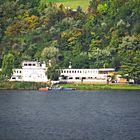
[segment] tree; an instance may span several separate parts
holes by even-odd
[[[2,65],[2,73],[6,78],[6,79],[10,78],[12,73],[12,69],[14,68],[14,55],[10,53],[6,54],[8,55],[4,55],[4,57]]]
[[[55,3],[47,4],[42,0],[1,0],[0,3],[0,66],[4,60],[4,54],[13,54],[15,58],[13,64],[16,68],[20,67],[20,63],[24,60],[38,60],[40,61],[45,60],[47,63],[50,59],[53,65],[57,64],[63,68],[67,68],[70,60],[74,67],[83,68],[91,67],[89,68],[114,67],[121,68],[123,75],[126,73],[132,78],[139,79],[139,61],[140,54],[139,56],[140,26],[140,17],[139,19],[140,11],[140,0],[91,0],[89,7],[88,12],[84,12],[78,7],[76,12],[71,9],[65,9],[63,5],[59,6]],[[43,7],[38,6],[38,2],[42,3]]]
[[[103,4],[99,4],[97,8],[97,11],[102,14],[103,14],[107,13],[108,7],[107,3]]]
[[[53,80],[58,80],[58,79],[60,75],[59,70],[58,72],[59,68],[58,65],[53,65],[55,66],[50,67],[47,69],[47,73],[48,79]]]
[[[140,38],[137,37],[139,36],[126,36],[122,38],[122,42],[119,46],[119,54],[122,61],[121,62],[121,71],[122,75],[126,75],[127,73],[128,77],[128,78],[138,80],[140,79]]]
[[[86,53],[82,53],[78,55],[72,59],[72,67],[75,68],[89,68],[90,64],[89,66],[89,59],[87,54]]]
[[[29,4],[29,6],[33,7],[31,8],[39,6],[39,4],[40,0],[19,0],[20,3],[25,5],[28,4]]]
[[[56,62],[59,55],[59,49],[58,49],[54,47],[48,47],[44,48],[44,50],[42,52],[42,58],[46,61],[52,60],[50,61],[54,63]]]

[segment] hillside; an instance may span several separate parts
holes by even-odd
[[[52,64],[52,72],[59,68],[68,68],[70,61],[73,68],[108,68],[112,67],[119,71],[119,73],[127,78],[138,80],[140,80],[140,17],[139,19],[140,11],[140,0],[91,0],[86,13],[79,8],[76,12],[70,9],[65,9],[65,7],[59,7],[54,4],[50,4],[44,5],[40,4],[40,0],[21,0],[17,1],[11,0],[1,0],[0,3],[0,69],[2,66],[1,79],[10,77],[13,68],[19,68],[23,60],[30,60],[45,61],[47,65],[50,60]],[[68,1],[68,6],[74,2],[85,5],[83,0],[69,1],[63,0],[64,3]]]
[[[79,5],[83,10],[87,10],[87,9],[89,5],[90,0],[41,0],[41,3],[45,3],[52,2],[61,3],[66,7],[70,7],[74,9],[76,9]]]

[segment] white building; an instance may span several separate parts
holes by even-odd
[[[41,63],[36,61],[24,61],[22,64],[22,68],[20,69],[13,69],[13,74],[10,80],[11,81],[26,81],[41,82],[47,82],[48,80],[47,76],[46,75],[46,65],[45,63]]]
[[[91,83],[106,83],[108,78],[109,74],[111,74],[116,71],[115,70],[114,68],[103,68],[101,69],[64,69],[60,70],[60,75],[59,79],[61,82],[65,82],[69,83],[76,82]]]
[[[60,75],[59,80],[60,82],[73,83],[77,83],[81,82],[86,83],[106,83],[109,75],[110,75],[115,72],[115,70],[114,68],[110,68],[94,69],[75,69],[71,68],[71,63],[70,61],[70,65],[68,69],[60,69]],[[40,82],[47,82],[49,81],[46,74],[47,68],[45,63],[41,63],[36,61],[24,61],[22,64],[22,68],[20,69],[13,69],[13,74],[10,80],[11,81],[23,81]]]

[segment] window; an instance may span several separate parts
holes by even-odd
[[[12,77],[13,80],[17,78],[13,77]]]
[[[31,64],[27,64],[30,66],[31,66]]]
[[[80,77],[75,77],[76,80],[80,79]]]
[[[32,65],[35,66],[35,64]]]
[[[69,77],[69,79],[73,79],[73,77]]]
[[[86,79],[86,77],[82,77],[82,79]]]
[[[25,66],[27,66],[26,62],[24,65]]]
[[[67,76],[62,75],[62,79],[66,80],[67,78]]]

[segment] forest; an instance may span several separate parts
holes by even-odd
[[[113,67],[122,75],[137,81],[140,80],[140,0],[92,0],[90,1],[86,11],[81,8],[80,5],[75,9],[66,8],[64,4],[48,3],[42,3],[41,0],[1,0],[0,3],[0,68],[2,68],[1,77],[10,78],[13,68],[21,68],[21,62],[25,60],[45,61],[47,65],[50,60],[53,68],[68,68],[70,61],[73,68],[108,68]]]

